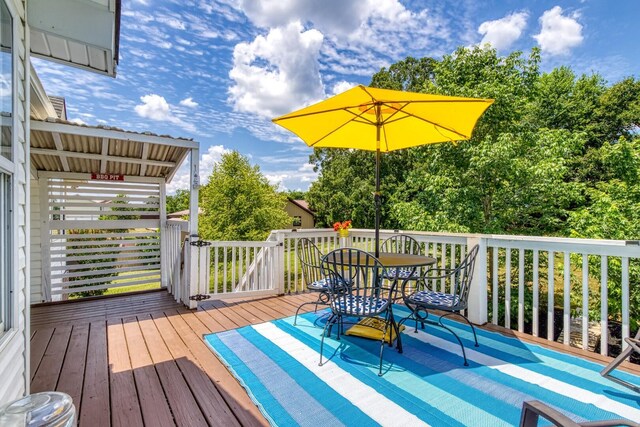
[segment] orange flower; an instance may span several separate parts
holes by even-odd
[[[333,224],[333,227],[334,231],[344,230],[346,229],[350,229],[352,225],[351,224],[351,220],[347,220],[343,222],[337,222]]]

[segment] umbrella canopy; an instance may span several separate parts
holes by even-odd
[[[427,144],[470,139],[477,120],[494,100],[446,96],[373,88],[360,85],[342,93],[310,106],[274,119],[273,122],[293,132],[311,147],[324,148],[340,148],[376,151],[376,256],[379,256],[380,166],[380,153]]]

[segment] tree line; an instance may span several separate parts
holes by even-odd
[[[496,99],[480,120],[470,141],[429,145],[385,154],[382,158],[382,228],[415,230],[628,239],[640,239],[640,191],[639,168],[640,82],[631,76],[609,85],[598,73],[577,75],[568,67],[558,67],[549,72],[540,72],[540,52],[534,48],[527,57],[521,51],[500,57],[495,50],[485,47],[461,48],[439,60],[432,58],[409,58],[382,69],[372,77],[371,86],[382,88],[448,95]],[[352,219],[355,227],[372,228],[374,219],[374,154],[369,152],[317,148],[311,158],[320,177],[310,187],[307,200],[316,212],[319,225],[326,226],[338,220]]]

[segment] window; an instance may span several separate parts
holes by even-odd
[[[14,261],[13,252],[14,245],[13,224],[14,207],[15,199],[13,185],[13,176],[15,171],[13,134],[14,88],[13,37],[13,18],[4,0],[0,0],[0,159],[0,337],[11,327],[12,305],[12,290]]]
[[[302,224],[302,220],[301,216],[294,216],[293,219],[293,226],[296,227],[300,227]]]

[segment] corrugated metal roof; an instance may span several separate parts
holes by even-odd
[[[198,143],[188,139],[157,135],[149,132],[141,133],[126,131],[111,127],[81,125],[62,120],[37,120],[31,118],[31,161],[35,169],[41,171],[60,172],[93,173],[171,178],[187,156],[191,148],[198,148]]]

